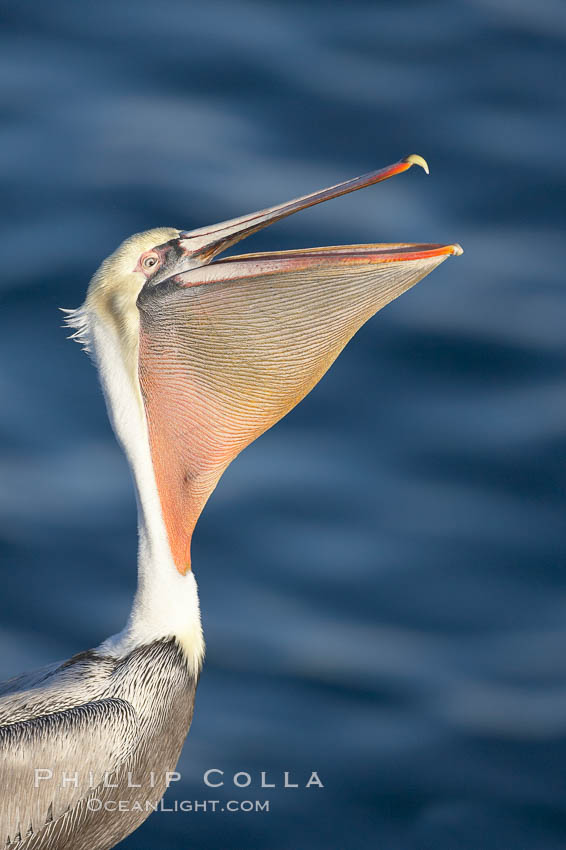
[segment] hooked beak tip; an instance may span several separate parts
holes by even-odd
[[[403,161],[411,165],[418,165],[423,168],[423,169],[427,175],[430,173],[428,164],[424,158],[416,154],[412,154],[407,156]]]

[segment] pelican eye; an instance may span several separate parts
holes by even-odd
[[[158,256],[154,254],[147,255],[142,261],[142,265],[144,269],[150,269],[155,267],[158,263]]]

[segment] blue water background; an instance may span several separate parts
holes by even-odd
[[[122,628],[135,586],[135,504],[127,467],[110,431],[94,369],[76,345],[66,341],[57,307],[78,306],[97,264],[130,233],[159,225],[196,227],[272,204],[419,152],[430,161],[431,177],[417,169],[383,185],[305,212],[249,239],[247,251],[367,241],[461,241],[465,251],[370,321],[303,405],[240,456],[223,478],[198,527],[193,553],[209,650],[192,729],[181,759],[183,778],[166,799],[271,800],[270,813],[159,813],[122,845],[133,850],[198,847],[204,850],[557,850],[566,846],[566,286],[564,268],[566,209],[566,6],[559,0],[488,0],[378,3],[122,2],[4,0],[0,7],[1,176],[0,335],[0,671],[2,677],[74,654]],[[316,769],[325,788],[261,790],[260,771],[281,787],[284,773],[302,785]],[[201,777],[208,767],[225,770],[226,787],[208,790]],[[235,789],[229,779],[238,770],[252,773],[251,788]]]

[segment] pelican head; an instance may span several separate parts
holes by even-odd
[[[418,164],[428,170],[423,158],[413,155],[391,166],[304,197],[259,212],[188,232],[174,228],[160,228],[130,237],[104,261],[92,279],[84,305],[68,314],[67,323],[76,329],[75,336],[91,350],[99,369],[112,423],[134,470],[143,526],[154,530],[141,540],[146,547],[166,546],[173,566],[183,575],[190,567],[190,540],[200,513],[224,470],[240,451],[292,409],[314,387],[352,336],[372,315],[425,276],[448,257],[462,252],[455,244],[370,244],[241,255],[215,260],[222,251],[252,233],[299,210],[388,178]]]

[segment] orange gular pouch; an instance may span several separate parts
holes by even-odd
[[[227,258],[144,288],[138,300],[140,316],[139,373],[148,424],[152,457],[163,515],[175,564],[182,574],[190,567],[190,541],[198,517],[225,468],[245,447],[292,409],[316,384],[355,332],[377,311],[425,276],[452,252],[452,246],[367,245]]]

